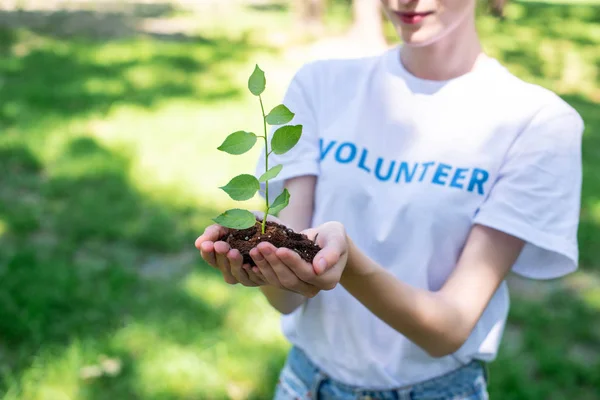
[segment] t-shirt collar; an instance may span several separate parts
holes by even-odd
[[[420,88],[424,92],[434,92],[442,88],[452,82],[457,82],[472,79],[498,63],[495,59],[488,57],[477,65],[476,69],[458,77],[445,80],[431,80],[420,78],[414,75],[407,70],[401,61],[400,56],[400,51],[403,45],[397,45],[386,51],[384,55],[385,68],[390,73],[405,80],[412,88]]]

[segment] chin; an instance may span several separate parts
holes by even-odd
[[[414,34],[412,35],[401,36],[403,44],[408,47],[424,47],[430,45],[435,42],[434,38],[428,37],[421,37],[415,36]]]
[[[414,32],[399,32],[401,38],[404,45],[408,47],[425,47],[433,44],[439,40],[443,35],[433,32],[419,31]]]

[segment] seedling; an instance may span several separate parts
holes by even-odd
[[[280,164],[276,165],[269,168],[269,156],[273,153],[280,155],[290,151],[298,142],[302,133],[302,125],[285,125],[275,131],[271,140],[271,150],[269,150],[269,143],[267,131],[267,125],[275,126],[289,123],[293,118],[295,114],[282,104],[276,106],[267,115],[263,104],[262,95],[266,87],[266,81],[264,73],[257,64],[248,81],[248,87],[251,93],[258,98],[261,108],[264,131],[264,135],[256,135],[252,132],[238,131],[230,134],[217,149],[233,155],[241,155],[251,150],[259,138],[263,138],[265,149],[265,172],[258,179],[254,176],[249,174],[241,174],[231,179],[226,185],[221,187],[233,200],[242,201],[251,199],[259,191],[261,182],[265,182],[265,199],[264,216],[261,227],[261,233],[265,234],[267,215],[276,215],[289,204],[290,194],[286,188],[272,203],[269,203],[269,181],[277,176],[284,167]],[[212,220],[222,226],[235,229],[243,229],[251,227],[257,222],[254,214],[247,210],[235,208],[226,211]]]
[[[242,174],[232,178],[225,186],[219,187],[235,201],[245,201],[254,197],[260,189],[260,183],[264,182],[265,186],[264,201],[264,216],[259,228],[254,229],[258,222],[257,217],[250,211],[238,208],[229,209],[212,220],[218,224],[228,228],[232,231],[220,240],[226,240],[231,247],[240,250],[246,263],[254,264],[248,253],[251,248],[261,241],[268,241],[279,247],[288,247],[296,252],[309,263],[321,247],[304,235],[296,233],[284,226],[273,222],[267,222],[267,215],[275,216],[289,204],[290,194],[286,188],[270,204],[269,199],[269,181],[277,177],[284,167],[280,164],[269,166],[269,157],[272,153],[279,155],[287,153],[299,142],[302,134],[302,125],[285,125],[292,121],[295,115],[285,104],[278,104],[266,115],[262,95],[266,87],[265,73],[256,65],[248,80],[248,89],[258,100],[260,105],[264,132],[260,135],[241,130],[230,134],[217,149],[232,155],[241,155],[251,150],[259,138],[263,138],[265,159],[265,172],[258,178],[249,174]],[[267,125],[274,126],[284,125],[276,129],[269,143]]]

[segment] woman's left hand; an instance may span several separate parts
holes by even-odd
[[[278,248],[267,242],[260,243],[249,252],[251,256],[262,274],[268,281],[270,273],[281,271],[282,275],[295,276],[300,280],[323,290],[331,290],[338,284],[347,262],[348,254],[348,242],[344,226],[338,222],[328,222],[317,227],[300,232],[308,236],[310,240],[315,240],[322,250],[318,252],[311,264],[306,262],[295,251],[285,248]]]

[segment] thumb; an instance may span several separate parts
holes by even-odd
[[[336,238],[334,238],[329,240],[325,238],[322,250],[318,252],[313,261],[313,268],[316,275],[321,275],[328,270],[337,264],[341,257],[344,250],[342,243]]]
[[[307,236],[309,240],[315,241],[316,238],[318,234],[318,230],[315,228],[310,228],[300,231],[300,234],[303,234]]]

